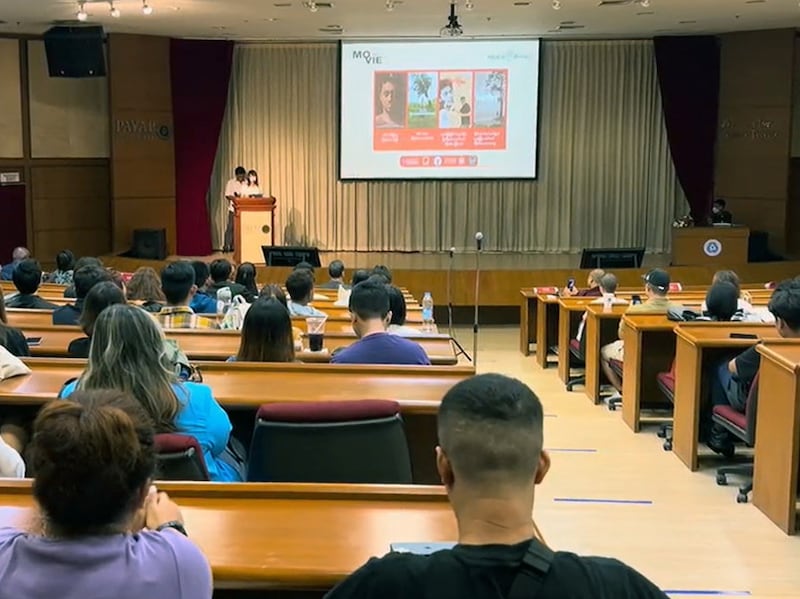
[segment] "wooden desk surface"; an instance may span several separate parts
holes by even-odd
[[[456,522],[442,487],[411,486],[177,483],[162,482],[157,485],[180,505],[191,538],[203,550],[212,567],[215,588],[329,589],[372,557],[385,555],[393,542],[444,542],[457,540]],[[0,486],[0,507],[32,508],[33,504],[29,480],[17,481],[3,480]],[[12,524],[24,514],[15,510],[4,510],[2,524]]]
[[[165,331],[167,338],[175,340],[191,360],[203,360],[224,361],[238,352],[241,336],[239,331],[196,329],[173,329]],[[38,357],[67,357],[69,343],[73,340],[84,336],[79,327],[52,326],[46,327],[26,327],[22,329],[27,338],[40,337],[42,343],[30,347],[31,355]],[[454,365],[458,363],[454,346],[450,337],[445,335],[427,336],[421,335],[410,339],[420,344],[428,355],[432,363],[438,365]],[[326,352],[315,352],[305,351],[297,353],[297,359],[304,362],[319,363],[330,362],[331,354],[335,349],[348,346],[356,341],[355,334],[331,333],[324,337]],[[307,338],[304,342],[304,348],[308,348]]]
[[[264,403],[279,402],[307,402],[364,399],[388,399],[398,401],[404,413],[435,414],[443,396],[452,386],[475,374],[473,366],[360,366],[317,364],[281,364],[198,362],[205,383],[211,387],[217,400],[225,407],[255,408]],[[62,358],[26,358],[25,362],[33,369],[32,374],[0,381],[0,403],[39,405],[57,396],[65,381],[80,376],[87,361]]]

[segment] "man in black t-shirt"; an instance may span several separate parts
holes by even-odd
[[[717,368],[715,383],[711,390],[712,405],[724,405],[728,404],[738,411],[744,413],[749,392],[760,366],[760,356],[755,345],[733,359],[720,364]],[[768,305],[769,310],[775,318],[775,327],[782,338],[800,338],[800,282],[797,278],[781,282],[774,291]],[[707,444],[713,451],[731,457],[734,452],[733,440],[724,428],[715,424],[711,428]]]
[[[438,433],[440,444],[436,449],[437,468],[445,486],[458,523],[458,546],[426,556],[407,553],[395,553],[372,559],[328,594],[325,599],[516,599],[523,596],[527,599],[666,599],[666,595],[639,573],[615,559],[582,557],[566,552],[552,553],[543,543],[532,519],[535,486],[543,480],[550,468],[550,458],[543,448],[543,413],[541,404],[531,389],[519,381],[497,374],[475,376],[456,385],[444,396],[438,416]],[[532,585],[530,567],[521,565],[526,552],[544,556]]]

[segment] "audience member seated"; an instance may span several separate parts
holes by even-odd
[[[83,306],[87,295],[92,288],[98,283],[111,281],[111,274],[104,268],[97,266],[84,266],[75,272],[74,277],[74,284],[76,299],[74,304],[67,305],[56,308],[53,312],[52,321],[54,325],[78,325],[83,311]]]
[[[76,272],[86,266],[95,266],[101,268],[104,266],[100,259],[93,257],[80,257],[75,263],[73,271]],[[76,293],[73,281],[65,290],[63,294],[65,298],[76,298]]]
[[[624,305],[629,304],[627,300],[616,297],[616,291],[618,287],[618,281],[616,276],[611,273],[604,273],[600,279],[599,286],[601,294],[598,298],[589,302],[592,304],[602,304],[609,300],[612,305]]]
[[[713,405],[729,405],[739,412],[744,413],[749,392],[760,366],[760,356],[755,345],[733,359],[718,365],[711,389],[711,400]],[[775,326],[780,336],[789,339],[800,338],[800,280],[786,280],[777,285],[769,302],[768,309],[775,318]],[[720,426],[712,425],[707,441],[708,447],[717,453],[728,456],[733,454],[733,442],[728,432]]]
[[[38,262],[33,259],[26,259],[21,261],[13,271],[13,282],[19,293],[7,299],[5,305],[9,308],[53,310],[58,307],[54,304],[46,301],[36,294],[42,279],[42,271]]]
[[[158,274],[152,267],[140,267],[134,273],[127,286],[127,298],[130,302],[140,306],[145,310],[152,313],[157,313],[162,309],[165,299]]]
[[[3,291],[0,287],[0,346],[2,346],[12,354],[16,356],[29,356],[30,352],[24,334],[19,329],[8,326],[7,314],[3,300]]]
[[[112,391],[76,392],[73,401],[54,401],[44,407],[35,420],[30,455],[34,474],[33,493],[37,506],[24,515],[17,527],[0,528],[0,588],[4,597],[30,597],[74,599],[103,596],[118,599],[209,599],[213,596],[210,566],[200,549],[187,538],[180,509],[165,493],[158,493],[151,484],[157,472],[153,428],[147,415],[130,395]]]
[[[589,274],[587,278],[587,289],[580,290],[573,286],[572,288],[566,287],[563,291],[563,295],[567,296],[590,297],[598,297],[602,296],[601,282],[602,278],[605,274],[605,271],[601,269],[594,269]]]
[[[748,293],[741,291],[740,280],[738,276],[734,271],[728,270],[722,270],[715,273],[712,280],[712,286],[717,283],[728,283],[734,286],[736,290],[738,300],[737,305],[737,309],[741,310],[744,314],[752,313],[754,309],[750,302],[751,299]],[[701,306],[701,311],[706,311],[707,307],[705,300]]]
[[[45,282],[60,285],[71,285],[73,281],[73,272],[75,260],[73,253],[69,250],[61,250],[56,257],[56,270],[50,273],[47,277]]]
[[[16,247],[12,253],[12,262],[7,264],[0,269],[0,280],[12,281],[14,272],[19,264],[24,260],[28,259],[31,255],[29,249],[22,247]]]
[[[420,330],[405,325],[406,319],[406,304],[404,296],[400,289],[388,284],[386,288],[389,295],[389,303],[391,316],[387,331],[392,334],[403,336],[417,336],[422,334]]]
[[[548,549],[532,517],[535,490],[550,470],[550,458],[543,446],[543,407],[533,391],[520,381],[496,374],[484,374],[458,383],[443,397],[438,416],[437,470],[448,494],[458,528],[458,545],[427,555],[400,552],[372,559],[326,595],[326,599],[372,599],[434,597],[441,599],[520,597],[532,598],[667,599],[666,595],[637,571],[613,559],[589,557]]]
[[[341,260],[333,260],[328,267],[328,272],[330,277],[329,281],[318,286],[320,289],[332,289],[336,290],[340,287],[350,288],[344,283],[345,265]]]
[[[217,322],[207,317],[196,315],[190,306],[191,301],[197,290],[195,283],[195,270],[188,261],[177,261],[167,265],[161,272],[161,286],[167,304],[155,316],[164,329],[204,328],[211,329],[217,328]]]
[[[313,275],[306,269],[296,269],[289,276],[286,281],[286,288],[289,294],[288,308],[291,316],[311,317],[326,317],[325,313],[315,308],[309,304],[313,297],[314,285]]]
[[[387,266],[383,265],[376,265],[372,270],[370,274],[373,275],[380,275],[386,278],[386,284],[392,284],[393,280],[392,272]]]
[[[216,401],[208,385],[191,382],[180,382],[164,351],[165,340],[163,331],[149,314],[134,305],[114,305],[103,311],[95,323],[91,348],[87,368],[78,380],[66,385],[59,396],[66,399],[76,390],[112,389],[132,394],[145,408],[155,424],[157,433],[175,432],[194,436],[200,444],[211,479],[215,481],[243,481],[243,461],[228,448],[232,427],[228,415]]]
[[[79,323],[86,337],[76,339],[70,342],[68,349],[68,356],[74,358],[89,358],[91,341],[96,320],[107,307],[117,304],[126,304],[124,292],[114,283],[110,281],[103,281],[94,285],[85,298]]]
[[[640,304],[633,304],[627,309],[626,314],[639,313],[666,313],[673,305],[667,297],[670,284],[670,275],[662,269],[653,269],[643,277],[645,284],[646,301]],[[612,369],[609,363],[613,360],[622,361],[624,356],[623,340],[619,339],[601,348],[601,368],[609,381],[618,393],[610,398],[614,400],[619,398],[622,388],[622,382],[619,377]],[[621,337],[623,329],[622,320],[620,323],[617,336]]]
[[[195,284],[197,291],[191,299],[190,307],[196,314],[215,314],[217,311],[216,297],[213,297],[208,293],[207,286],[210,282],[210,270],[208,264],[200,260],[196,260],[191,263],[195,273]]]
[[[259,298],[250,307],[246,314],[242,328],[242,335],[239,350],[236,356],[231,357],[228,361],[267,362],[295,362],[295,345],[290,315],[285,305],[275,297],[267,299]]]
[[[353,272],[351,279],[351,287],[354,287],[360,283],[366,281],[371,276],[371,272],[363,269],[359,269]]]
[[[315,274],[314,266],[310,263],[305,261],[301,261],[294,266],[293,271],[301,270],[305,270],[309,271],[312,275],[313,278]]]
[[[385,364],[408,365],[430,365],[430,360],[421,345],[400,336],[389,334],[387,329],[391,316],[390,311],[389,294],[385,285],[366,281],[353,288],[350,299],[350,310],[353,329],[359,339],[351,345],[335,353],[330,362],[340,364]]]
[[[217,294],[219,290],[226,287],[230,288],[232,298],[238,295],[244,295],[246,291],[245,287],[230,280],[233,270],[232,264],[227,259],[216,259],[211,263],[210,268],[211,283],[207,287],[208,293],[216,302],[217,298]]]
[[[250,262],[243,263],[236,269],[235,282],[245,288],[245,292],[241,294],[247,302],[252,303],[258,296],[259,291],[256,282],[256,267]]]
[[[703,315],[697,320],[724,321],[741,321],[744,317],[742,310],[738,308],[739,295],[739,291],[733,284],[726,282],[716,282],[710,287],[706,295],[704,306]]]
[[[280,302],[288,312],[288,304],[286,296],[281,286],[273,283],[263,286],[259,294],[259,299],[268,299],[273,298]],[[303,330],[297,327],[292,326],[293,337],[294,341],[294,346],[296,350],[302,349]]]

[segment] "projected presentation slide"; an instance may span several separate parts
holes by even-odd
[[[341,73],[340,175],[342,179],[416,179],[535,178],[538,134],[539,40],[477,41],[383,43],[343,43]]]

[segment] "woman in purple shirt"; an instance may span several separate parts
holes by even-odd
[[[0,527],[0,599],[22,598],[95,599],[211,599],[212,581],[209,564],[199,549],[187,537],[179,507],[164,493],[157,493],[151,485],[156,466],[153,425],[137,401],[127,394],[115,391],[78,391],[73,396],[76,401],[54,401],[43,408],[36,419],[30,448],[34,473],[33,493],[39,507],[23,527]]]

